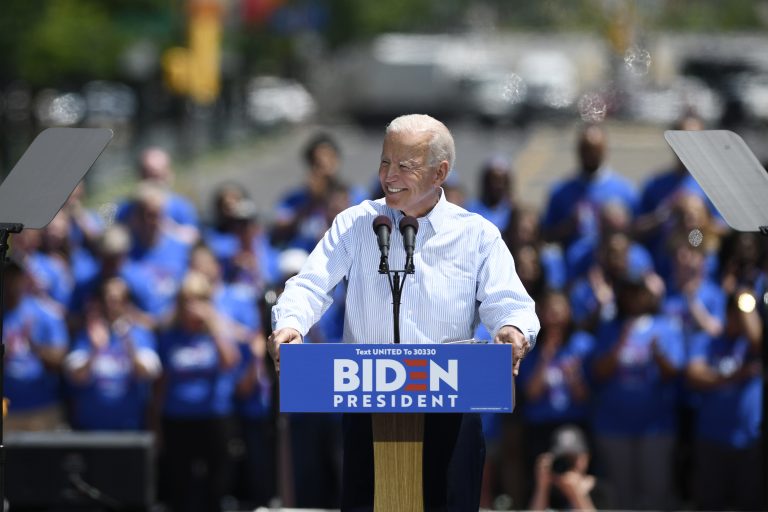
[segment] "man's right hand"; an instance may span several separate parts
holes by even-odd
[[[292,328],[283,328],[275,331],[270,335],[267,341],[267,344],[270,355],[274,362],[275,368],[279,373],[279,355],[280,345],[284,343],[302,343],[302,336],[298,331]]]

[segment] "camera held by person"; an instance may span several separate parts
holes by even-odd
[[[596,510],[593,498],[598,490],[598,480],[587,472],[590,459],[589,449],[584,433],[577,426],[565,425],[554,432],[550,450],[540,455],[536,463],[535,476],[535,490],[530,506],[532,510],[562,509],[567,510]]]

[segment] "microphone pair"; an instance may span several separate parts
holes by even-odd
[[[413,274],[415,271],[413,260],[413,255],[415,248],[415,240],[418,229],[418,222],[416,218],[412,216],[405,216],[400,220],[399,229],[403,237],[403,242],[406,254],[405,269],[405,274]],[[390,236],[392,228],[392,221],[385,215],[379,215],[373,221],[373,229],[376,235],[381,254],[381,258],[379,268],[379,273],[389,273],[388,260]]]

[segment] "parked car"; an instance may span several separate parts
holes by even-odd
[[[282,124],[292,124],[304,122],[312,118],[318,108],[313,97],[303,85],[295,80],[273,76],[257,76],[248,81],[245,92],[247,116],[251,122],[260,127],[270,127]]]

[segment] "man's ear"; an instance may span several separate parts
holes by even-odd
[[[449,165],[447,159],[440,162],[437,168],[435,178],[435,185],[440,186],[444,183],[448,176],[449,170]]]

